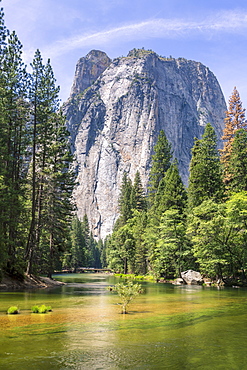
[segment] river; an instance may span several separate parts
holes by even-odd
[[[117,282],[117,278],[105,274],[79,274],[57,275],[56,279],[67,282],[64,286],[51,289],[8,292],[0,292],[0,370],[59,370],[134,369],[172,369],[177,370],[202,369],[215,370],[219,369],[230,370],[247,369],[247,289],[221,288],[190,286],[174,286],[170,284],[143,283],[144,293],[136,298],[130,306],[128,314],[122,316],[117,295],[107,291],[106,287]],[[31,307],[35,304],[44,304],[52,306],[53,311],[45,314],[32,314]],[[8,307],[17,304],[20,310],[20,315],[5,315]]]

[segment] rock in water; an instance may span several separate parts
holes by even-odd
[[[219,83],[211,71],[201,63],[180,58],[176,59],[162,57],[151,51],[133,49],[127,56],[111,60],[101,51],[91,51],[85,58],[81,58],[76,67],[76,73],[70,97],[64,105],[64,110],[75,156],[78,185],[74,193],[80,219],[86,212],[93,233],[96,237],[104,239],[111,232],[118,215],[118,198],[124,170],[133,181],[136,171],[140,171],[143,187],[147,188],[152,153],[159,133],[162,128],[172,145],[174,157],[178,159],[180,174],[186,185],[188,181],[188,170],[194,138],[200,138],[207,122],[211,122],[219,139],[222,134],[226,104]]]
[[[203,282],[203,280],[202,275],[198,272],[192,270],[188,270],[181,273],[181,275],[182,279],[187,283],[185,284],[191,285],[195,285],[202,284]]]

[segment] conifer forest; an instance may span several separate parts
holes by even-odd
[[[76,206],[73,201],[73,190],[76,185],[69,133],[66,128],[66,120],[60,108],[59,93],[50,60],[44,62],[40,50],[35,52],[31,65],[28,69],[22,61],[22,45],[15,32],[11,32],[5,27],[3,8],[0,13],[0,224],[0,278],[6,274],[21,279],[27,274],[52,276],[55,270],[69,269],[75,271],[79,267],[111,268],[114,272],[142,275],[151,275],[158,279],[173,279],[180,276],[182,271],[193,269],[210,278],[225,281],[236,281],[241,284],[246,283],[247,253],[247,122],[238,91],[234,87],[226,114],[222,142],[222,149],[218,149],[216,134],[211,124],[207,122],[202,138],[195,138],[191,156],[189,182],[187,188],[183,183],[178,172],[178,165],[164,131],[160,131],[152,156],[148,188],[143,188],[139,171],[132,179],[124,172],[119,200],[119,216],[112,233],[104,240],[95,240],[90,230],[87,215],[80,220],[76,217]]]

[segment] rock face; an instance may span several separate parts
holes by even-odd
[[[81,58],[77,65],[75,78],[69,100],[64,105],[64,111],[67,117],[67,124],[70,132],[76,163],[78,185],[74,193],[80,219],[86,212],[94,235],[103,238],[110,233],[118,215],[118,197],[124,170],[133,181],[136,171],[140,172],[144,188],[147,187],[152,153],[159,133],[162,128],[172,145],[174,157],[178,160],[180,173],[185,185],[188,180],[188,170],[194,138],[200,138],[208,121],[214,126],[218,139],[222,134],[226,105],[221,89],[213,73],[199,62],[161,57],[154,52],[134,49],[128,56],[110,60],[105,53],[98,51],[91,51],[85,58]]]
[[[103,51],[93,50],[85,57],[80,58],[76,66],[75,76],[73,84],[71,90],[71,95],[76,95],[81,93],[90,86],[94,83],[104,70],[108,67],[111,62],[111,59]]]

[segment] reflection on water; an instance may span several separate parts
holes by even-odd
[[[245,369],[247,358],[245,347],[247,322],[246,311],[247,289],[224,289],[174,286],[166,284],[143,283],[145,293],[137,298],[132,305],[128,315],[122,315],[117,296],[106,290],[107,285],[117,282],[113,276],[86,274],[71,275],[56,276],[69,284],[55,289],[23,292],[10,292],[0,293],[0,369],[56,370],[75,369],[189,369]],[[53,307],[53,312],[45,314],[31,314],[31,305],[44,303]],[[6,309],[12,305],[18,305],[21,310],[21,315],[5,315]]]

